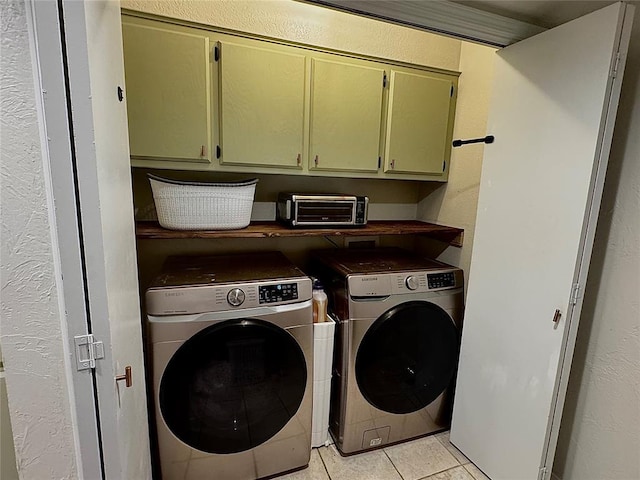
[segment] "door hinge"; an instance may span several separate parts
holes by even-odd
[[[616,78],[618,73],[618,70],[621,58],[620,52],[617,52],[615,58],[613,62],[612,71],[611,69],[610,75],[612,78]]]
[[[74,336],[74,340],[76,356],[77,371],[96,368],[96,360],[104,358],[104,346],[102,341],[96,341],[93,334],[82,335]]]
[[[214,53],[214,61],[219,61],[220,57],[220,48],[219,43],[215,45],[213,53]]]
[[[547,472],[547,468],[548,467],[544,466],[540,468],[539,473],[539,480],[545,480]]]
[[[386,72],[384,72],[383,77],[383,88],[386,88],[387,84],[387,76]]]
[[[580,290],[581,292],[581,289],[580,284],[577,283],[573,285],[572,290],[571,299],[571,303],[572,305],[576,305],[581,295]]]
[[[218,158],[218,160],[221,156],[221,148],[218,144],[216,147],[216,158]]]

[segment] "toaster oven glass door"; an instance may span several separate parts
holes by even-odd
[[[295,219],[297,224],[354,224],[354,207],[355,205],[353,201],[301,201],[297,203]]]

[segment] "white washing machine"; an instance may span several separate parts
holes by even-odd
[[[153,389],[160,467],[163,480],[247,480],[265,477],[308,466],[311,447],[313,336],[311,289],[311,280],[277,251],[250,254],[198,257],[169,257],[162,272],[146,292],[146,301],[153,374]]]
[[[450,424],[452,392],[459,354],[460,330],[463,312],[463,271],[435,260],[427,260],[400,249],[380,248],[371,250],[345,249],[319,251],[314,254],[313,271],[321,278],[329,294],[330,306],[339,320],[336,330],[336,337],[330,420],[330,431],[340,452],[346,455],[398,442],[447,429]]]

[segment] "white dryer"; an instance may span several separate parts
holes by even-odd
[[[463,272],[458,268],[433,260],[425,259],[400,249],[380,248],[371,250],[345,249],[319,251],[314,255],[313,270],[322,280],[328,290],[331,308],[340,321],[337,325],[330,419],[330,431],[341,453],[350,454],[441,431],[450,426],[451,398],[459,355],[460,331],[463,312]]]
[[[153,390],[160,466],[163,480],[251,480],[305,467],[310,457],[312,402],[313,329],[310,279],[278,252],[199,257],[169,257],[162,272],[146,292],[146,302],[153,375]]]

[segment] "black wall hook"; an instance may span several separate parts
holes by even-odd
[[[492,134],[482,138],[471,139],[467,140],[454,140],[452,143],[453,147],[459,147],[466,144],[480,143],[484,143],[489,144],[494,142],[495,138]]]

